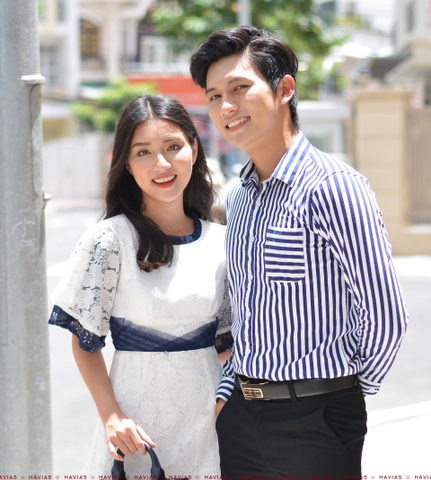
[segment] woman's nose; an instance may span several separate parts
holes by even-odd
[[[170,168],[171,164],[166,158],[164,155],[160,154],[156,156],[158,157],[157,158],[155,164],[155,168],[159,170],[163,170],[167,168]]]

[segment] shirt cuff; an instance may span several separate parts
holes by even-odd
[[[361,385],[362,390],[365,395],[374,395],[378,393],[381,385],[379,383],[373,382],[361,376],[358,376],[358,380],[360,387]]]
[[[217,390],[216,395],[216,399],[221,399],[225,401],[227,401],[231,395],[233,391],[235,386],[235,382],[234,378],[230,377],[224,377],[221,381]]]

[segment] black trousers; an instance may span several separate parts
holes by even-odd
[[[361,459],[366,427],[366,415],[365,404],[361,388],[356,386],[349,389],[322,395],[299,399],[295,402],[290,400],[270,401],[245,400],[240,390],[236,388],[217,419],[216,426],[219,442],[222,477],[227,480],[360,480],[361,472]]]

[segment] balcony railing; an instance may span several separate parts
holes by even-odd
[[[123,72],[138,72],[159,74],[162,73],[189,73],[189,66],[188,62],[173,62],[169,63],[163,62],[127,62],[123,64]]]

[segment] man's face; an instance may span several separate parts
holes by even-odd
[[[284,120],[284,113],[281,108],[280,97],[272,91],[261,73],[240,55],[233,55],[223,58],[211,65],[208,71],[207,78],[206,99],[210,118],[220,133],[235,146],[245,148],[250,156],[271,144],[271,137],[279,136]]]

